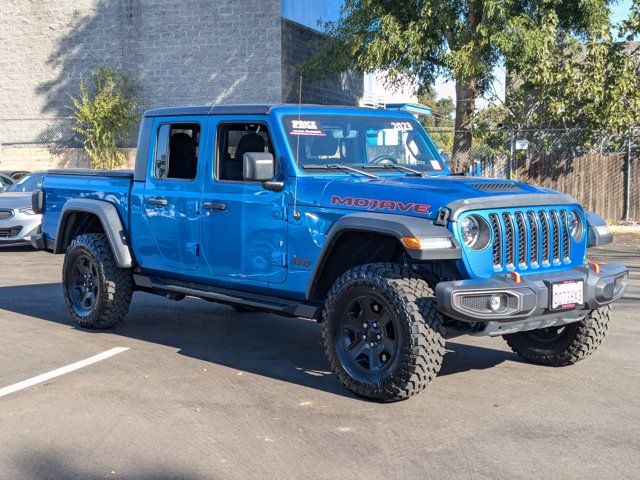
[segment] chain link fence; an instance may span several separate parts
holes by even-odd
[[[16,148],[42,148],[42,147],[55,149],[66,148],[82,148],[82,142],[74,128],[75,123],[73,117],[62,117],[58,116],[48,117],[36,117],[0,118],[0,146]],[[132,131],[125,141],[121,143],[120,148],[136,148],[136,132]]]
[[[599,213],[609,220],[640,220],[640,128],[634,128],[623,134],[582,129],[535,129],[515,131],[503,130],[492,130],[470,133],[460,131],[460,135],[469,135],[471,147],[460,159],[468,165],[467,174],[482,177],[510,179],[548,188],[573,195],[588,209]],[[456,131],[450,129],[428,128],[433,138],[445,138],[452,145]],[[453,154],[445,149],[445,153]]]

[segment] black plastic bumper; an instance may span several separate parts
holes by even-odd
[[[598,266],[600,270],[597,274],[595,269],[586,265],[560,272],[549,272],[541,274],[523,275],[520,282],[516,282],[508,275],[497,276],[489,279],[465,280],[439,283],[435,288],[439,311],[448,317],[464,322],[473,323],[487,323],[482,335],[501,335],[514,332],[564,324],[580,320],[591,310],[615,301],[623,296],[627,287],[628,273],[626,267],[616,263]],[[550,297],[551,285],[558,282],[583,280],[583,295],[584,305],[577,308],[561,310],[551,310]],[[491,309],[489,301],[492,295],[497,295],[504,300],[497,311]]]

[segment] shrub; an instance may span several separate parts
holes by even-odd
[[[131,77],[126,74],[108,66],[103,66],[91,72],[89,81],[81,80],[77,97],[70,96],[72,103],[71,108],[75,122],[74,130],[81,136],[83,147],[90,159],[92,168],[105,169],[114,169],[123,165],[126,159],[124,153],[118,148],[127,137],[139,119],[135,112],[137,107],[135,88]]]

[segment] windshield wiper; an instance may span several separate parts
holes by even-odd
[[[370,178],[379,179],[377,175],[355,168],[347,165],[339,164],[307,164],[302,166],[305,169],[319,169],[336,170],[340,170],[359,174]]]
[[[406,172],[406,173],[422,177],[424,176],[423,172],[407,167],[403,165],[395,164],[387,163],[389,164],[375,164],[363,165],[363,168],[381,168],[387,170],[393,169]]]

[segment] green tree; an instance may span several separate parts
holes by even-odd
[[[508,53],[506,63],[510,78],[503,115],[506,126],[515,129],[531,127],[573,127],[578,126],[592,129],[624,132],[640,122],[640,48],[635,44],[613,41],[609,27],[585,40],[571,36],[557,36],[559,20],[556,16],[548,14],[542,28],[535,22],[522,18],[506,27],[501,38],[504,48]]]
[[[68,107],[72,110],[75,123],[74,130],[81,136],[84,148],[89,157],[93,168],[108,169],[114,169],[123,165],[126,159],[124,153],[117,147],[127,137],[138,120],[136,113],[137,104],[135,91],[132,80],[129,76],[108,66],[103,66],[91,72],[89,81],[81,80],[77,97],[70,96],[72,104]]]
[[[303,70],[309,78],[321,80],[350,68],[364,73],[380,69],[388,71],[392,83],[408,76],[417,79],[420,86],[432,85],[438,76],[448,77],[456,82],[456,132],[453,150],[454,156],[453,168],[457,170],[465,166],[471,145],[471,137],[468,133],[472,128],[476,100],[488,90],[493,80],[494,67],[502,61],[513,46],[504,34],[505,30],[529,22],[542,29],[550,15],[557,20],[554,24],[556,37],[571,36],[585,40],[599,37],[609,26],[609,0],[519,0],[346,0],[340,21],[325,24],[327,36],[322,42],[320,52],[303,66]]]
[[[427,86],[418,93],[418,102],[432,108],[432,115],[422,116],[420,118],[421,123],[429,132],[432,138],[438,147],[442,149],[450,156],[452,155],[455,123],[453,116],[455,109],[454,101],[450,97],[438,99],[434,87]]]

